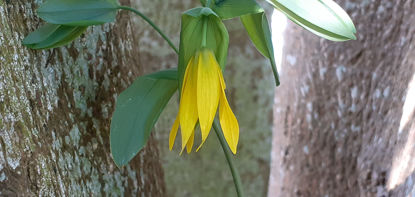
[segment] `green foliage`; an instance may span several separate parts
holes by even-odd
[[[177,74],[177,69],[175,68],[171,69],[168,69],[164,70],[149,74],[145,77],[147,77],[155,79],[164,79],[173,80],[177,81],[178,77]]]
[[[203,26],[205,22],[207,23],[206,42],[206,47],[212,50],[215,54],[217,60],[222,69],[224,69],[226,63],[226,59],[228,50],[229,36],[225,26],[224,25],[218,15],[209,8],[203,7],[205,8],[194,8],[187,11],[182,14],[182,19],[180,39],[179,56],[179,64],[178,68],[179,78],[179,87],[181,87],[183,76],[188,63],[192,56],[195,55],[196,51],[202,48],[203,32],[204,31]]]
[[[242,16],[248,14],[252,14],[257,13],[262,11],[262,8],[257,4],[255,0],[215,0],[217,1],[212,0],[210,7],[221,19],[230,19],[236,17]],[[201,0],[201,2],[205,7],[206,5],[207,0]]]
[[[60,25],[50,24],[46,24],[41,27],[35,31],[31,33],[23,40],[23,44],[28,47],[34,49],[43,49],[54,48],[62,46],[67,44],[75,39],[85,31],[87,27],[76,27]]]
[[[258,13],[241,16],[241,20],[251,39],[251,40],[261,54],[268,58],[269,58],[272,68],[274,75],[275,80],[277,87],[280,83],[275,61],[273,47],[271,35],[271,31],[270,31],[267,18],[263,11]]]
[[[115,19],[117,11],[119,4],[116,0],[48,0],[41,5],[37,11],[38,15],[44,20],[48,22],[53,24],[57,24],[73,26],[84,26],[97,25],[109,22],[113,22]]]
[[[145,146],[154,125],[169,100],[178,87],[182,86],[183,76],[190,58],[199,50],[205,47],[213,51],[220,66],[224,70],[228,51],[229,35],[222,21],[239,16],[252,41],[258,50],[270,60],[276,82],[279,86],[278,72],[276,68],[269,24],[263,9],[253,0],[211,0],[209,7],[194,8],[184,12],[182,16],[178,70],[166,70],[137,78],[132,85],[119,95],[111,124],[110,140],[112,153],[115,163],[119,166],[125,165]],[[156,29],[177,53],[177,51],[172,43],[152,21],[135,9],[124,6],[120,6],[117,0],[48,0],[38,8],[38,15],[48,23],[31,33],[23,40],[23,44],[32,49],[43,49],[59,47],[72,41],[83,33],[88,26],[107,23],[115,20],[118,9],[130,10],[140,16]],[[355,39],[356,30],[352,21],[345,11],[332,0],[267,0],[277,9],[281,11],[297,24],[314,33],[324,38],[335,41],[343,41]],[[208,0],[200,0],[205,6]]]
[[[289,19],[308,30],[317,35],[332,41],[344,41],[354,39],[356,39],[355,35],[356,31],[354,24],[346,12],[337,4],[331,0],[268,0],[273,6],[285,14]]]
[[[127,164],[145,145],[150,135],[152,129],[164,108],[177,88],[177,70],[168,70],[166,71],[162,71],[148,75],[139,77],[134,81],[132,85],[120,94],[117,100],[115,110],[112,117],[110,139],[111,152],[116,165],[120,167]]]

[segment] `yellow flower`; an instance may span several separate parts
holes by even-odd
[[[225,93],[225,84],[221,70],[212,51],[208,49],[203,48],[194,55],[190,60],[187,66],[184,77],[181,92],[181,97],[179,111],[170,133],[169,142],[169,149],[172,150],[179,126],[181,127],[182,147],[182,152],[186,146],[189,154],[194,144],[194,138],[195,128],[198,121],[200,126],[202,137],[202,142],[196,151],[198,151],[205,141],[212,127],[213,121],[219,105],[219,117],[224,136],[232,152],[236,155],[237,146],[239,138],[239,126],[237,120],[228,103]]]

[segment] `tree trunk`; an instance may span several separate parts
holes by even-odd
[[[109,138],[109,127],[116,97],[123,90],[141,73],[140,54],[137,44],[143,40],[137,36],[147,27],[141,27],[131,20],[128,13],[122,11],[118,16],[116,23],[99,26],[89,27],[87,32],[70,45],[56,49],[35,51],[22,46],[21,42],[25,35],[39,27],[42,23],[35,13],[39,1],[26,0],[20,1],[0,0],[0,176],[0,196],[122,196],[126,194],[134,196],[163,196],[165,190],[162,171],[157,148],[154,141],[150,140],[146,147],[128,166],[118,169],[110,157]],[[126,5],[130,4],[130,0],[122,0],[121,4]]]
[[[269,191],[269,196],[400,196],[415,195],[414,177],[415,157],[414,145],[415,141],[414,107],[415,93],[415,1],[409,0],[347,1],[343,0],[341,4],[350,14],[356,24],[358,40],[341,43],[336,43],[324,40],[290,23],[285,35],[285,46],[280,88],[276,91],[272,163]]]

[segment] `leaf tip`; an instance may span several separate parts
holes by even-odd
[[[275,79],[276,87],[279,87],[280,85],[280,83],[279,79]]]

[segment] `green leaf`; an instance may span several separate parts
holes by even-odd
[[[177,72],[177,68],[173,68],[175,69],[168,69],[157,72],[147,75],[147,77],[157,79],[163,79],[176,80],[178,79]]]
[[[67,44],[75,39],[81,35],[85,31],[87,27],[76,27],[60,25],[50,24],[46,24],[35,31],[31,33],[23,40],[23,44],[28,47],[34,49],[43,49],[54,48],[62,46]]]
[[[178,87],[177,76],[177,71],[171,70],[163,71],[148,75],[139,77],[133,82],[133,84],[120,94],[117,100],[115,110],[113,114],[111,123],[110,140],[111,152],[116,165],[120,167],[127,164],[145,145],[150,135],[152,129],[159,117],[162,111]]]
[[[205,8],[194,8],[189,10],[182,14],[181,32],[180,37],[179,60],[178,72],[179,82],[179,88],[181,88],[182,82],[187,65],[190,59],[198,50],[202,48],[203,26],[204,21],[207,20],[207,37],[206,41],[207,45],[206,47],[213,51],[218,62],[222,69],[225,67],[229,40],[229,36],[226,28],[219,17],[209,8],[203,7]]]
[[[260,12],[264,10],[257,4],[255,0],[211,0],[211,8],[220,18],[225,19],[229,19],[240,16],[248,14],[252,14]],[[207,0],[201,0],[202,5],[206,5]]]
[[[41,5],[37,11],[38,15],[44,20],[48,22],[53,24],[57,24],[73,26],[82,26],[97,25],[114,21],[116,16],[117,10],[120,4],[115,0],[48,0]]]
[[[41,42],[45,40],[55,32],[60,26],[60,25],[49,24],[47,23],[35,31],[31,33],[23,40],[23,44],[27,45]]]
[[[356,38],[355,34],[356,30],[354,25],[348,14],[337,4],[331,0],[268,0],[273,6],[285,14],[292,21],[319,36],[334,41],[338,41],[355,40]]]
[[[268,22],[267,18],[264,12],[259,13],[241,16],[241,20],[251,39],[254,44],[260,53],[266,57],[269,58],[273,72],[275,80],[277,87],[280,83],[275,61],[273,47],[271,33]]]

